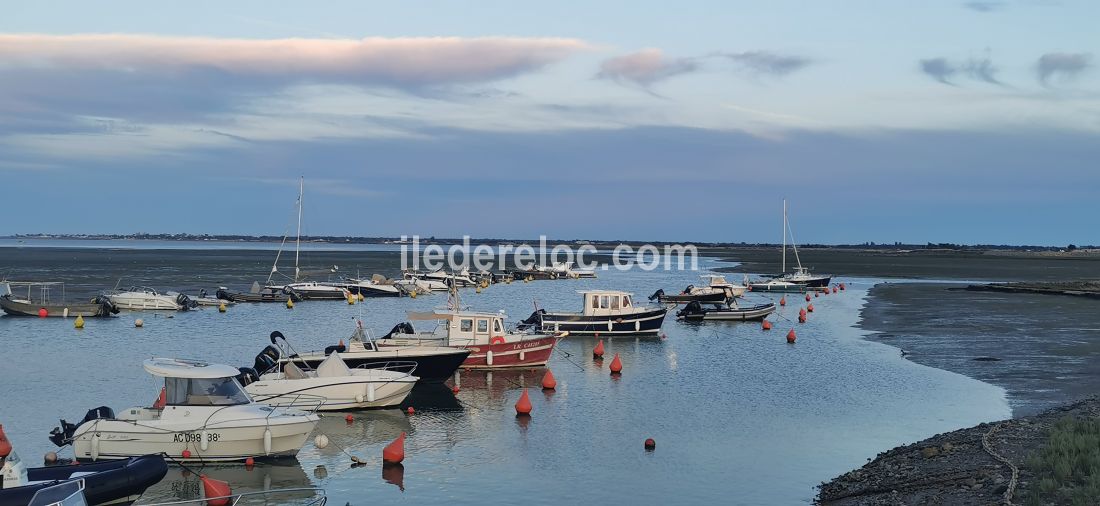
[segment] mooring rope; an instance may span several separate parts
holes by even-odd
[[[1007,488],[1002,497],[1002,504],[1006,506],[1013,506],[1012,498],[1018,483],[1019,473],[1019,469],[1010,460],[994,451],[992,446],[991,439],[995,432],[999,430],[1006,422],[1000,422],[982,436],[982,444],[984,451],[996,460],[1008,466],[1011,471],[1011,477]]]

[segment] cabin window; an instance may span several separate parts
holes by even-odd
[[[494,331],[497,333],[501,333],[503,332],[500,320],[494,320]]]
[[[599,303],[598,296],[594,295],[591,298],[592,304],[592,308],[597,309],[599,308]]]
[[[620,301],[618,296],[612,296],[611,299],[611,309],[619,309],[619,303]]]
[[[623,296],[622,299],[622,307],[625,308],[629,308],[631,305],[630,297],[628,296]]]
[[[460,322],[460,332],[471,332],[473,328],[473,319],[462,319]]]
[[[233,377],[225,378],[165,378],[166,398],[166,405],[193,406],[229,405],[249,404],[251,400]]]
[[[488,333],[488,320],[479,319],[477,322],[477,333]]]
[[[604,295],[600,297],[600,307],[606,309],[610,307],[609,298],[609,296],[605,295]]]

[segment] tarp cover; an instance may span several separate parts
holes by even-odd
[[[317,368],[317,377],[341,377],[350,376],[351,372],[343,360],[339,357],[337,353],[331,353]]]

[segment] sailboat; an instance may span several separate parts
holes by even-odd
[[[295,245],[295,256],[294,275],[290,283],[281,285],[273,284],[273,278],[278,272],[278,264],[286,239],[285,235],[264,288],[266,290],[280,290],[288,294],[295,294],[303,299],[314,299],[345,300],[351,296],[348,290],[344,287],[326,283],[313,281],[302,281],[299,265],[304,186],[304,176],[300,181],[299,195],[297,201],[297,231]]]
[[[783,243],[781,261],[781,274],[769,280],[748,283],[752,291],[794,292],[800,292],[811,289],[827,287],[832,279],[832,275],[814,275],[801,264],[796,245],[789,223],[787,201],[783,199]],[[791,244],[795,257],[797,266],[791,274],[786,271],[786,251],[788,235],[791,240]]]

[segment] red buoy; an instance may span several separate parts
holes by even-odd
[[[612,374],[620,374],[622,370],[622,363],[618,353],[616,353],[613,358],[610,364],[610,370]]]
[[[647,438],[644,443],[644,446],[646,450],[651,450],[655,449],[655,440],[652,438]]]
[[[838,288],[835,286],[833,287],[832,288],[832,293],[836,294],[838,292]]]
[[[353,415],[349,414],[348,413],[345,417],[345,419],[346,423],[350,424],[354,422],[354,418]]]
[[[796,334],[794,329],[792,328],[788,333],[786,337],[788,343],[795,343],[796,339]]]
[[[415,409],[411,406],[409,406],[406,411],[408,415],[412,415],[415,414]]]
[[[785,296],[781,296],[781,298],[779,302],[780,306],[785,306],[786,304]]]
[[[247,457],[245,460],[245,464],[246,468],[250,468],[254,466],[255,462],[253,457]]]
[[[191,457],[191,453],[190,450],[186,449],[181,452],[181,456],[186,459]]]
[[[804,314],[800,314],[798,317],[798,322],[801,323],[806,323],[807,319],[807,316]]]
[[[556,389],[556,380],[550,369],[547,369],[542,380],[542,388],[546,390],[552,390]]]
[[[200,475],[200,479],[203,484],[204,496],[209,499],[205,500],[209,506],[225,506],[230,503],[231,489],[227,482],[211,478],[204,475]]]
[[[532,410],[532,405],[526,388],[524,388],[522,393],[519,399],[516,403],[515,408],[517,415],[529,415]]]
[[[805,308],[800,308],[799,313],[800,316],[806,316],[807,314],[807,312]]]
[[[805,299],[808,303],[811,299],[811,297],[809,293],[808,292],[805,296]]]
[[[46,308],[40,308],[38,312],[38,316],[42,318],[44,318],[48,316],[48,312]]]
[[[458,394],[460,391],[460,387],[459,387],[456,385],[452,387],[452,393],[454,394]]]
[[[813,312],[814,310],[813,304],[811,303],[807,306],[806,310],[809,312]]]
[[[0,459],[6,458],[10,454],[12,450],[12,446],[10,442],[7,438],[3,430],[3,426],[0,423]]]
[[[601,339],[594,348],[593,351],[593,357],[603,357],[604,353],[604,345]]]
[[[402,462],[405,456],[405,450],[404,445],[406,433],[402,432],[398,438],[384,447],[383,452],[383,459],[384,463],[396,464]]]
[[[844,289],[845,291],[845,285],[844,283],[840,283],[839,285],[839,289],[843,291]]]
[[[338,347],[341,348],[345,348],[345,344],[343,339],[340,339],[338,343]]]
[[[762,321],[762,330],[769,330],[772,328],[772,324],[767,320],[766,319]]]

